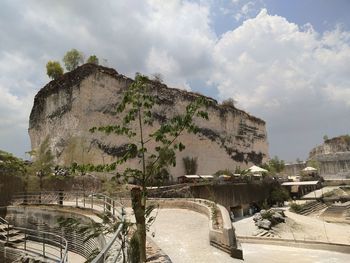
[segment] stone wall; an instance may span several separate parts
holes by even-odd
[[[113,69],[91,64],[86,64],[71,72],[67,73],[59,79],[52,81],[39,91],[35,98],[29,122],[29,133],[33,150],[37,149],[44,139],[49,138],[51,148],[59,165],[68,165],[73,162],[98,164],[109,163],[116,160],[124,154],[128,141],[125,137],[113,135],[108,136],[98,133],[91,134],[88,130],[94,126],[117,124],[122,117],[115,114],[116,105],[120,102],[124,90],[134,81],[118,73]],[[232,106],[219,105],[215,100],[208,98],[210,104],[207,109],[210,121],[199,119],[194,120],[201,129],[197,135],[185,134],[181,136],[181,141],[187,148],[177,155],[177,166],[170,170],[174,178],[185,174],[182,158],[187,156],[198,158],[198,174],[210,174],[226,168],[232,169],[237,166],[245,168],[253,164],[260,164],[268,159],[268,148],[266,128],[264,121]],[[149,82],[152,87],[152,94],[160,104],[154,107],[153,116],[155,120],[153,128],[147,128],[145,132],[149,134],[167,120],[183,112],[187,105],[201,95],[194,93],[166,87],[168,86],[155,82]],[[138,160],[131,160],[129,165],[138,166]],[[151,149],[156,145],[149,144]]]

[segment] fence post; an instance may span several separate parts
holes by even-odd
[[[8,222],[7,225],[7,233],[6,242],[9,243],[9,235],[10,227]]]
[[[43,233],[43,241],[42,239],[43,245],[43,256],[45,259],[45,233]]]
[[[58,194],[59,199],[58,203],[59,201],[59,205],[63,205],[64,195],[63,190],[59,190],[59,196]]]
[[[105,214],[106,206],[106,199],[104,195],[103,200],[103,211]]]
[[[112,211],[114,217],[115,215],[115,202],[113,199],[112,201],[113,213]]]
[[[83,205],[85,209],[85,192],[83,192]]]
[[[91,194],[91,209],[93,209],[93,194]]]

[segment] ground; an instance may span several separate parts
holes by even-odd
[[[245,261],[232,258],[227,254],[209,245],[209,230],[208,226],[209,222],[206,216],[200,214],[192,211],[181,209],[160,209],[157,218],[151,229],[150,234],[154,233],[154,242],[169,256],[173,263],[223,263],[228,262],[232,263],[236,262],[243,263],[287,263],[298,259],[298,263],[312,263],[316,262],[325,263],[337,263],[350,262],[350,255],[346,254],[327,251],[304,249],[279,246],[252,244],[242,244]]]
[[[300,215],[287,211],[285,212],[287,219],[285,224],[280,224],[274,228],[274,233],[277,233],[276,237],[288,239],[292,239],[316,241],[331,242],[333,243],[350,244],[350,225],[346,224],[334,223],[330,223],[324,222],[321,218],[317,217],[306,216]],[[241,236],[251,236],[253,232],[257,230],[257,228],[254,224],[252,217],[248,217],[238,221],[233,224],[236,229],[236,235]]]

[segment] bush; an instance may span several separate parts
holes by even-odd
[[[296,203],[292,203],[290,206],[290,208],[293,212],[297,213],[301,211],[302,207],[303,206]]]
[[[187,175],[196,174],[197,172],[198,167],[197,158],[186,157],[182,159],[184,160],[183,161],[185,172]]]
[[[55,61],[48,61],[46,65],[47,73],[48,77],[52,79],[56,79],[63,75],[64,71],[59,62]]]
[[[271,203],[274,204],[280,204],[286,201],[290,198],[289,193],[286,189],[282,187],[279,187],[272,190],[270,197]]]

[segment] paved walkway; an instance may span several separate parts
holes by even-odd
[[[231,258],[228,254],[209,245],[209,240],[208,219],[204,215],[191,211],[183,209],[160,209],[155,222],[151,228],[150,233],[154,232],[155,236],[153,239],[158,246],[169,256],[173,263],[198,263],[203,263],[208,262],[212,263],[217,262],[223,263],[230,262],[242,262],[242,261]]]
[[[306,263],[337,263],[350,262],[350,255],[346,254],[328,251],[304,249],[281,246],[254,244],[242,244],[244,257],[244,261],[232,258],[227,254],[209,245],[209,238],[208,221],[207,217],[198,213],[192,211],[181,209],[161,209],[158,213],[156,220],[149,233],[154,232],[155,236],[153,239],[158,246],[169,256],[173,263],[224,263],[228,262],[232,263],[236,262],[245,263],[287,263],[291,262]]]
[[[320,189],[313,191],[301,197],[301,199],[306,198],[321,198],[323,195],[336,189],[340,187],[338,186],[327,186],[329,187],[324,187]]]

